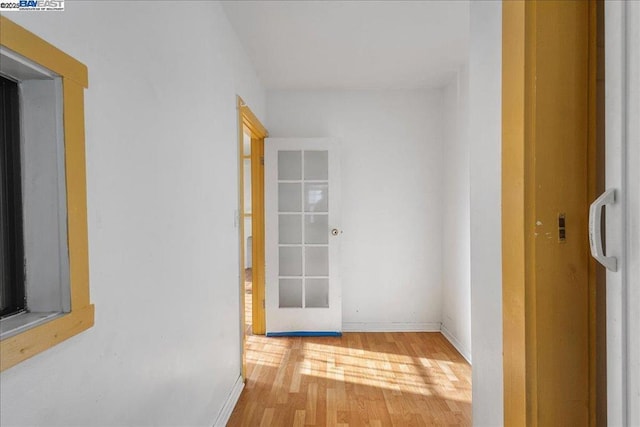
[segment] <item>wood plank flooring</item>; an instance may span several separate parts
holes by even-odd
[[[471,426],[471,367],[440,333],[346,333],[340,338],[267,338],[263,336],[247,335],[247,374],[246,385],[228,424],[233,426]]]

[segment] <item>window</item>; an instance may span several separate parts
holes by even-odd
[[[2,141],[0,145],[0,289],[0,317],[5,317],[23,311],[25,307],[23,235],[22,234],[22,201],[20,153],[18,83],[0,76],[0,137]]]
[[[3,75],[7,95],[5,127],[10,138],[4,142],[10,154],[7,158],[7,179],[9,186],[6,193],[8,215],[5,222],[8,247],[5,257],[8,262],[5,272],[8,279],[4,287],[14,304],[0,320],[0,339],[5,339],[70,311],[69,290],[69,254],[67,241],[65,169],[61,79],[58,74],[37,64],[23,56],[0,48],[0,71]]]
[[[0,74],[3,78],[2,107],[2,133],[5,150],[2,154],[2,234],[2,317],[0,321],[0,370],[5,370],[91,327],[94,321],[94,308],[89,298],[88,252],[84,144],[84,90],[87,86],[87,70],[84,65],[4,17],[0,17]],[[11,137],[11,144],[5,144],[5,137]]]

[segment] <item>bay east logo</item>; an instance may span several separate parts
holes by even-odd
[[[9,11],[64,11],[64,0],[16,0],[14,1],[0,2],[0,12]]]
[[[18,3],[20,8],[38,8],[42,10],[62,8],[64,7],[64,0],[20,0]]]

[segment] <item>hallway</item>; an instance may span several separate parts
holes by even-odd
[[[471,425],[471,367],[440,333],[345,333],[342,338],[267,338],[260,336],[247,336],[247,377],[245,387],[229,422],[229,426],[312,425],[371,426],[410,425]]]

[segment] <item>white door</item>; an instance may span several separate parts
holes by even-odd
[[[609,426],[640,426],[640,2],[605,2],[605,41],[606,155],[606,184],[607,192],[592,205],[590,223],[590,237],[593,253],[607,268],[606,284],[607,288],[607,418]],[[606,205],[605,228],[607,233],[600,233],[599,215]],[[602,238],[606,239],[606,253],[603,252]]]
[[[265,257],[266,261],[265,304],[266,328],[267,336],[290,335],[340,335],[342,327],[342,303],[339,266],[340,220],[340,176],[339,153],[336,141],[331,139],[283,138],[267,138],[265,142]]]

